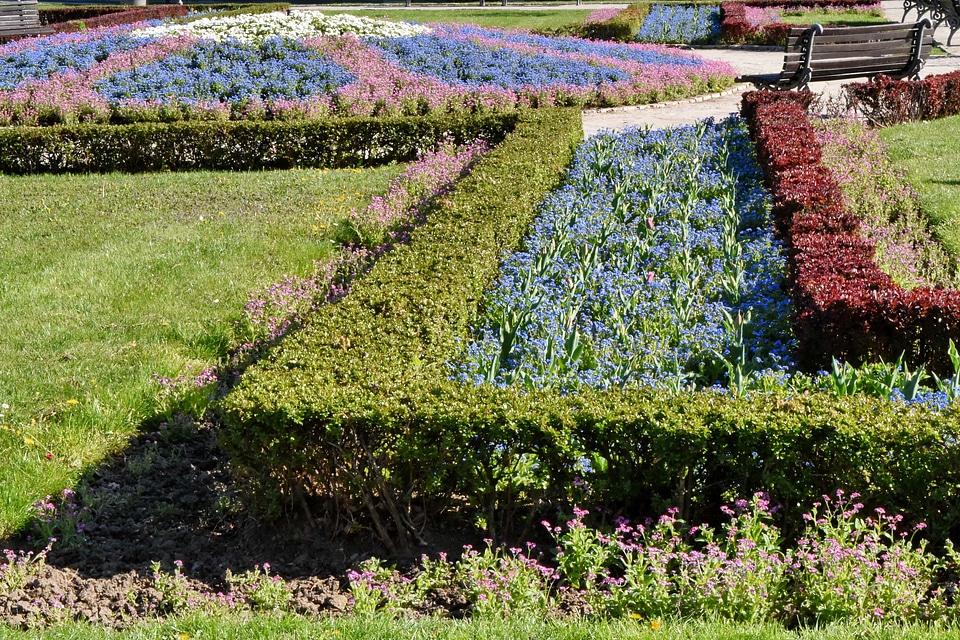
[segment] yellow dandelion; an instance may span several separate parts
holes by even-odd
[[[24,436],[24,443],[27,445],[32,446],[38,444],[37,441],[32,438],[28,436]]]
[[[77,399],[73,398],[72,398],[68,400],[67,399],[66,404],[70,405],[74,405],[79,404],[79,401]]]
[[[656,630],[660,628],[661,624],[660,620],[653,620],[650,625],[651,629]]]
[[[642,616],[640,614],[634,613],[630,613],[629,615],[630,619],[637,620],[641,620]]]

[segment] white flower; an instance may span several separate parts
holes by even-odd
[[[324,35],[340,36],[348,33],[361,37],[407,37],[432,31],[427,27],[408,23],[398,23],[346,15],[326,16],[318,12],[293,10],[286,14],[282,12],[221,17],[209,17],[182,24],[168,24],[133,31],[133,35],[143,37],[168,37],[189,33],[201,38],[219,41],[234,39],[248,43],[256,43],[270,37],[281,36],[297,40]]]

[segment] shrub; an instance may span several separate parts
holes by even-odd
[[[353,118],[333,120],[253,121],[146,123],[123,125],[80,125],[57,127],[13,127],[0,129],[0,172],[14,174],[126,171],[194,170],[201,169],[243,170],[270,168],[374,166],[388,162],[409,160],[448,136],[458,143],[479,138],[496,143],[503,129],[516,121],[516,114],[497,115],[382,118]]]
[[[516,129],[458,187],[408,245],[383,259],[346,299],[320,309],[303,328],[252,369],[224,402],[223,442],[261,497],[273,495],[323,523],[350,521],[374,531],[391,551],[407,548],[425,523],[449,511],[485,528],[493,539],[510,536],[519,513],[535,514],[581,499],[586,491],[597,506],[646,514],[678,505],[683,517],[696,522],[716,511],[727,496],[769,490],[775,503],[796,504],[843,486],[855,486],[912,519],[926,519],[941,536],[960,523],[956,416],[874,398],[813,393],[792,397],[758,394],[736,399],[720,392],[668,394],[650,390],[583,391],[579,394],[464,385],[450,379],[445,363],[460,349],[483,293],[494,279],[501,256],[520,241],[535,205],[556,181],[580,128],[574,113],[523,113]],[[783,516],[799,527],[800,513]]]
[[[887,126],[905,122],[940,118],[960,113],[960,72],[930,76],[920,80],[895,80],[882,75],[874,81],[844,85],[848,108],[856,110],[870,122],[878,126]]]
[[[439,452],[388,414],[391,405],[419,381],[444,376],[445,363],[456,353],[484,289],[493,281],[503,250],[518,243],[536,204],[555,182],[568,161],[573,141],[583,134],[578,113],[573,110],[523,113],[505,143],[487,155],[414,236],[411,243],[386,256],[342,302],[321,308],[295,337],[284,342],[268,361],[262,362],[225,401],[228,423],[224,438],[241,463],[290,496],[306,490],[327,497],[331,515],[339,505],[365,509],[376,524],[380,508],[397,525],[401,547],[406,541],[406,526],[396,502],[407,485],[428,487],[439,481],[444,469],[432,464]],[[360,416],[383,407],[383,420],[364,421]],[[404,485],[398,494],[394,485]]]
[[[69,33],[97,27],[115,26],[125,24],[130,24],[146,20],[182,17],[187,15],[188,10],[186,6],[180,5],[158,5],[156,6],[105,13],[88,18],[72,20],[51,25],[57,33]]]
[[[834,176],[820,167],[820,147],[800,98],[752,92],[744,95],[744,114],[751,119],[751,128],[774,200],[773,212],[786,245],[790,247],[787,278],[795,301],[799,346],[798,361],[809,370],[827,369],[833,358],[859,363],[881,359],[892,362],[902,355],[907,363],[922,364],[943,378],[954,373],[948,354],[949,341],[960,329],[960,291],[920,288],[906,291],[880,270],[874,259],[874,244],[859,236],[859,221],[848,217]]]
[[[784,46],[790,29],[797,25],[776,22],[762,25],[754,25],[747,17],[746,5],[752,3],[734,2],[722,2],[721,11],[720,41],[729,44],[745,44]]]

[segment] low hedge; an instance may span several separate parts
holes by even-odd
[[[582,25],[583,31],[582,37],[603,40],[621,42],[634,42],[636,37],[651,9],[652,4],[631,4],[609,20],[597,23],[587,23]]]
[[[877,126],[889,126],[905,122],[936,119],[960,113],[960,70],[948,73],[929,76],[919,80],[896,80],[883,76],[869,82],[845,84],[843,88],[846,94],[848,108],[853,109]]]
[[[118,171],[243,170],[301,167],[338,167],[371,166],[393,161],[407,161],[445,137],[460,141],[481,138],[497,143],[504,129],[516,122],[517,114],[276,121],[189,121],[169,123],[141,123],[125,125],[88,125],[0,128],[0,173],[15,174],[98,172]]]
[[[472,523],[482,523],[492,538],[526,535],[544,513],[580,501],[600,513],[656,514],[673,505],[693,523],[709,518],[728,500],[766,489],[778,503],[793,506],[842,487],[861,491],[884,506],[932,524],[938,535],[947,535],[960,524],[960,473],[957,416],[865,397],[839,398],[817,393],[793,397],[758,394],[744,399],[713,392],[672,395],[653,390],[586,391],[575,395],[468,385],[448,379],[447,362],[456,357],[504,252],[516,248],[539,200],[556,181],[580,128],[573,111],[523,113],[514,132],[449,195],[411,244],[386,257],[342,302],[322,308],[303,329],[245,374],[239,386],[224,399],[222,440],[261,496],[270,495],[297,506],[308,519],[339,532],[360,524],[370,527],[390,549],[400,551],[415,541],[425,522],[451,510]],[[788,508],[783,517],[787,528],[800,514]]]
[[[771,46],[785,46],[790,29],[796,25],[785,23],[773,23],[757,27],[747,20],[745,8],[747,4],[743,2],[722,2],[721,7],[721,27],[720,42],[727,44],[749,44]]]
[[[403,437],[415,435],[388,417],[369,419],[418,384],[447,377],[447,362],[457,354],[485,290],[494,282],[504,252],[516,246],[532,218],[535,206],[557,183],[572,154],[574,143],[582,137],[582,123],[578,109],[545,109],[520,113],[511,134],[478,164],[407,244],[383,258],[343,301],[322,307],[293,338],[285,340],[268,359],[246,373],[239,386],[225,400],[224,441],[240,464],[289,497],[311,493],[329,499],[327,511],[366,509],[375,522],[381,509],[392,519],[409,474],[416,473],[418,487],[425,476],[444,472],[425,458],[429,453]]]
[[[41,24],[48,25],[77,20],[84,20],[112,13],[118,13],[135,10],[135,8],[128,6],[72,6],[68,7],[40,8],[38,12]]]
[[[875,246],[859,234],[859,220],[846,212],[840,190],[832,173],[820,164],[820,145],[807,117],[808,93],[789,95],[752,92],[744,95],[744,108],[773,199],[773,216],[788,248],[788,280],[797,313],[798,360],[809,370],[829,369],[833,357],[856,364],[884,359],[890,363],[902,355],[914,366],[922,364],[942,377],[953,375],[953,365],[948,356],[949,340],[960,335],[960,291],[924,288],[903,290],[874,261]]]
[[[129,24],[146,20],[173,18],[186,16],[188,12],[187,7],[180,5],[174,4],[172,5],[159,5],[101,14],[92,17],[61,22],[49,25],[58,33],[70,33],[100,27],[105,27]]]
[[[587,22],[565,25],[560,27],[536,30],[539,34],[551,36],[570,36],[598,40],[627,43],[636,41],[636,36],[653,5],[646,3],[641,4],[631,4],[619,12],[611,19],[601,22]]]

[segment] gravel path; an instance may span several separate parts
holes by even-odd
[[[661,128],[686,124],[710,117],[720,118],[738,112],[742,93],[754,89],[750,84],[737,84],[724,92],[676,102],[660,103],[635,107],[624,107],[608,109],[585,110],[583,115],[585,136],[589,136],[603,129],[615,129],[631,126],[649,126],[653,128]],[[756,47],[732,48],[715,48],[699,47],[695,50],[704,57],[729,62],[740,74],[778,71],[781,67],[783,58],[782,50]],[[949,31],[945,26],[935,31],[935,41],[949,53],[945,56],[933,56],[928,60],[920,76],[939,74],[960,69],[960,46],[946,47],[942,44],[946,42]],[[813,90],[823,93],[825,97],[838,97],[841,93],[841,86],[849,81],[831,81],[812,85]],[[903,12],[901,1],[883,0],[882,5],[885,13],[890,21],[899,21]]]

